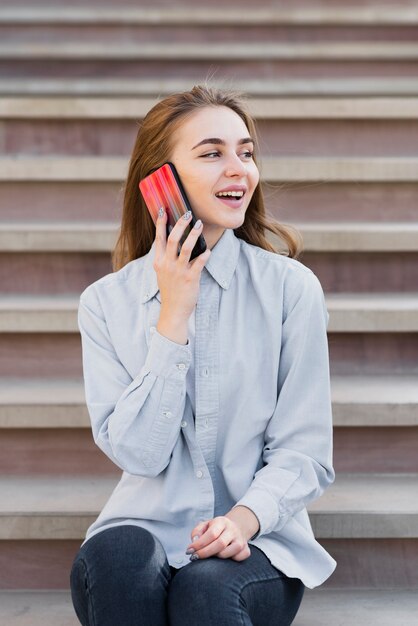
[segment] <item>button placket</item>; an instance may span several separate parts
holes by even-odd
[[[146,333],[146,339],[148,347],[157,329],[156,328],[160,315],[160,310],[161,304],[154,298],[146,303],[146,310],[145,323],[148,330]]]
[[[196,373],[195,382],[196,420],[196,439],[203,455],[210,475],[213,482],[215,477],[215,463],[217,428],[219,409],[219,356],[218,333],[218,317],[220,294],[221,288],[215,280],[211,278],[201,284],[201,293],[196,307],[195,318],[196,331],[195,338],[195,369]]]

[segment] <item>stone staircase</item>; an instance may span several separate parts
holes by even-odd
[[[55,2],[53,7],[21,0],[0,7],[0,343],[0,624],[15,626],[76,626],[69,593],[69,568],[89,524],[93,521],[119,478],[120,472],[94,445],[84,402],[80,342],[76,318],[78,296],[85,286],[111,271],[110,256],[121,213],[121,189],[139,120],[160,97],[208,78],[221,86],[236,86],[250,95],[248,104],[257,119],[262,151],[262,175],[268,210],[279,220],[299,226],[306,248],[300,260],[319,275],[330,311],[329,332],[336,480],[324,495],[308,507],[315,536],[339,563],[335,573],[321,588],[307,590],[294,626],[409,626],[418,623],[418,146],[418,1],[396,3],[309,1],[256,6],[248,0],[195,8],[189,0],[174,8],[161,0],[139,6],[133,0],[115,8],[111,2]]]

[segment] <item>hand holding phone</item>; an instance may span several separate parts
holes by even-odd
[[[202,230],[202,224],[197,228],[192,228],[181,247],[180,254],[177,256],[177,249],[182,238],[191,221],[191,214],[187,219],[179,218],[167,239],[166,234],[167,215],[166,211],[162,217],[157,219],[156,230],[154,268],[157,274],[157,280],[161,296],[161,318],[169,319],[172,324],[173,328],[180,329],[180,336],[187,338],[187,322],[195,307],[198,299],[200,278],[201,272],[211,253],[209,248],[192,261],[190,260],[192,251]]]
[[[174,164],[166,163],[140,181],[139,188],[156,227],[155,252],[154,266],[161,297],[161,313],[157,328],[174,341],[184,344],[187,340],[187,322],[198,300],[200,277],[201,272],[211,253],[202,235],[202,223],[198,229],[194,228],[196,222],[193,216],[191,206]],[[166,211],[160,219],[158,213],[161,207]],[[188,212],[188,219],[183,219]]]

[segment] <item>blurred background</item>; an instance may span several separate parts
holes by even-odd
[[[261,146],[261,170],[268,212],[280,221],[296,225],[303,234],[305,249],[299,260],[316,273],[324,288],[330,319],[328,329],[333,407],[335,484],[307,509],[316,537],[338,562],[336,572],[319,589],[307,590],[295,626],[418,624],[418,81],[418,1],[374,1],[220,2],[102,2],[45,2],[18,0],[0,5],[0,623],[15,626],[68,626],[77,624],[69,596],[69,569],[88,526],[97,516],[121,473],[94,444],[84,400],[80,341],[76,316],[79,294],[90,283],[112,271],[110,256],[121,217],[122,187],[140,119],[160,98],[209,79],[213,86],[241,88],[249,97],[248,104],[257,121]]]

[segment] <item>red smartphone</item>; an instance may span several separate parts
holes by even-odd
[[[158,211],[160,207],[164,207],[167,213],[167,238],[175,224],[188,210],[192,211],[191,221],[186,228],[180,241],[177,254],[180,254],[181,247],[194,225],[195,220],[191,206],[186,194],[175,166],[171,162],[167,162],[139,182],[139,188],[155,225],[158,217]],[[207,247],[203,235],[199,235],[190,257],[191,260],[204,252]]]

